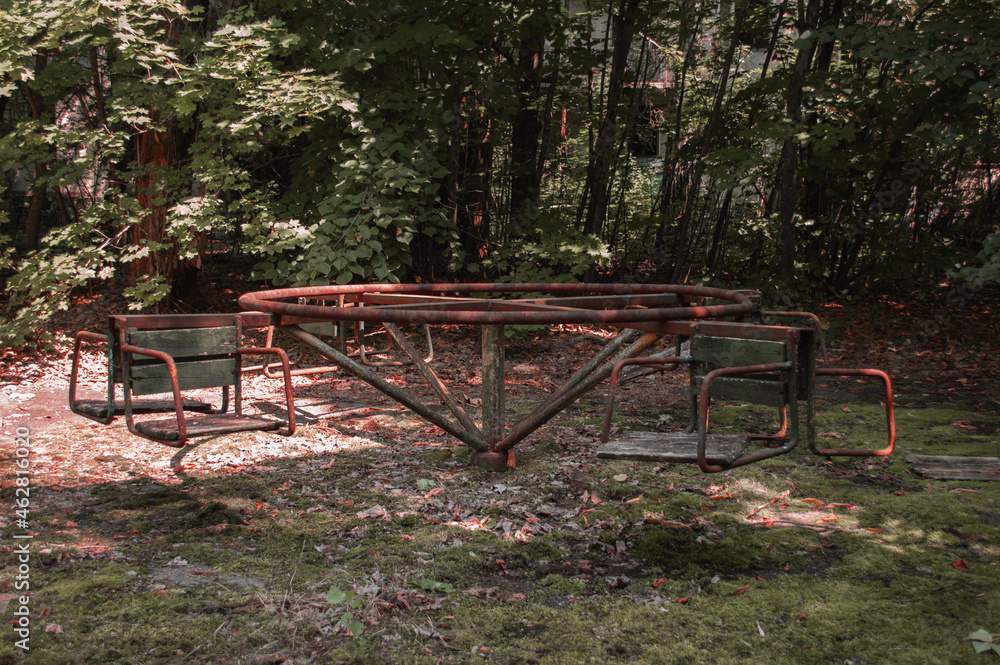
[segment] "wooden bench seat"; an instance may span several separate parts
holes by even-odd
[[[112,332],[113,321],[109,318],[109,332],[78,331],[75,336],[69,384],[69,405],[71,412],[102,424],[108,424],[125,413],[125,400],[116,394],[122,382],[122,363],[120,351],[120,336]],[[77,396],[83,343],[103,346],[107,368],[105,397],[101,399],[84,399]],[[132,401],[133,414],[169,413],[176,408],[172,399],[144,399]],[[269,316],[257,313],[239,313],[243,326],[262,328],[269,324]],[[184,399],[182,403],[185,411],[208,413],[214,409],[210,403],[196,399]],[[216,314],[184,315],[188,321],[211,322],[225,322],[227,318],[218,319]],[[133,320],[140,320],[139,316],[149,320],[162,320],[161,315],[132,315]]]
[[[86,399],[76,399],[71,401],[73,411],[84,416],[105,424],[116,416],[124,415],[125,407],[123,400],[113,400],[109,418],[108,400]],[[143,400],[133,402],[133,414],[144,414],[161,413],[173,411],[175,406],[172,400]],[[186,399],[183,402],[183,410],[193,412],[209,412],[213,408],[211,404],[200,400]]]
[[[810,451],[820,456],[884,456],[892,453],[896,436],[890,379],[883,371],[872,369],[817,368],[814,340],[817,331],[811,329],[728,322],[677,322],[670,324],[672,332],[688,339],[688,354],[627,359],[618,363],[612,371],[608,403],[597,457],[668,463],[695,462],[704,472],[715,472],[791,452],[799,440],[800,404],[804,406],[804,429]],[[888,442],[883,448],[819,448],[816,443],[815,422],[816,376],[873,378],[883,382]],[[661,370],[671,370],[683,365],[689,368],[689,405],[690,423],[685,431],[676,433],[626,432],[613,441],[608,441],[617,387],[622,370],[633,364]],[[721,435],[709,433],[709,414],[713,398],[777,408],[780,418],[779,431],[769,434]],[[765,444],[751,447],[757,441]]]
[[[799,441],[798,403],[801,397],[812,407],[811,384],[805,377],[814,371],[814,355],[812,349],[812,330],[758,325],[713,323],[708,335],[696,322],[690,329],[689,355],[651,359],[637,358],[620,361],[612,372],[611,385],[598,457],[676,463],[695,463],[705,472],[716,472],[790,452]],[[673,433],[629,432],[609,442],[609,433],[617,385],[621,370],[630,365],[674,368],[684,365],[689,368],[689,405],[690,423],[686,431]],[[777,408],[780,418],[780,431],[764,435],[722,435],[709,433],[709,413],[712,398],[732,400]],[[753,441],[767,441],[770,445],[749,449]]]
[[[187,438],[206,436],[222,433],[232,433],[250,431],[277,431],[283,426],[283,422],[271,419],[233,413],[210,413],[212,414],[185,415],[186,434]],[[178,441],[179,432],[176,418],[159,419],[135,422],[135,431],[153,440]]]
[[[257,314],[195,314],[191,315],[121,315],[109,317],[109,334],[78,333],[70,385],[70,407],[76,413],[103,423],[109,423],[116,414],[124,414],[129,432],[172,447],[183,447],[190,438],[248,431],[271,431],[288,436],[296,430],[289,361],[283,349],[247,347],[242,344],[244,323],[260,328],[269,323],[268,317]],[[243,358],[249,355],[276,356],[284,382],[285,421],[242,413],[241,383]],[[106,400],[84,400],[75,398],[81,341],[105,342],[108,350],[108,391]],[[184,391],[220,388],[222,393],[219,405],[183,396]],[[154,419],[137,419],[141,414],[170,413],[169,417]],[[115,399],[116,385],[122,386],[122,401]],[[230,392],[233,396],[233,411],[229,412]]]

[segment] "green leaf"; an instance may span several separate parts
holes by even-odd
[[[334,605],[344,602],[347,598],[347,594],[338,587],[332,586],[328,591],[326,597],[327,602]]]
[[[422,578],[416,583],[419,588],[428,591],[439,592],[449,594],[454,591],[454,586],[448,583],[441,582],[427,578]]]

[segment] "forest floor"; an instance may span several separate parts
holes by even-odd
[[[970,632],[1000,633],[1000,488],[996,483],[934,480],[916,475],[907,455],[997,456],[1000,442],[1000,322],[997,303],[952,290],[939,297],[820,303],[811,308],[825,321],[832,366],[881,368],[892,375],[899,433],[895,455],[876,459],[817,458],[804,450],[720,474],[703,475],[697,468],[601,460],[594,456],[607,392],[601,385],[517,447],[516,466],[499,475],[470,465],[467,449],[354,378],[332,373],[294,379],[300,430],[292,437],[254,433],[210,438],[178,451],[129,435],[121,419],[107,427],[73,416],[66,406],[70,347],[64,342],[77,329],[100,330],[108,313],[124,311],[121,301],[105,294],[82,298],[52,326],[64,341],[46,353],[6,354],[0,367],[0,438],[0,529],[0,620],[14,624],[0,640],[0,663],[841,663],[967,663],[999,657],[975,654]],[[564,327],[512,337],[507,348],[508,410],[525,411],[554,389],[613,333],[598,328]],[[885,429],[878,387],[850,378],[821,385],[817,419],[821,436],[840,445],[881,445]],[[686,423],[682,375],[634,380],[623,387],[615,420],[619,429],[674,429]],[[465,330],[445,327],[434,331],[436,370],[475,415],[480,381],[479,340]],[[732,403],[713,406],[713,428],[731,432],[771,427],[771,414]],[[279,382],[251,374],[243,390],[250,409],[272,413],[281,402]],[[221,279],[205,290],[197,311],[235,311],[242,285]],[[30,430],[29,508],[18,508],[16,438]],[[84,355],[82,385],[94,396],[102,391],[104,360],[93,349]],[[382,371],[393,382],[421,392],[418,373],[406,366]],[[20,543],[30,542],[29,568],[18,572]],[[24,606],[30,609],[27,633],[15,633]]]

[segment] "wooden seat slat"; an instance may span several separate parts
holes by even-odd
[[[615,440],[601,445],[597,452],[598,458],[666,463],[697,463],[698,433],[630,431]],[[741,455],[750,441],[746,435],[711,434],[706,437],[706,460],[712,464],[729,464]]]
[[[132,411],[136,414],[145,414],[171,412],[175,407],[172,400],[137,400],[132,403]],[[107,417],[107,400],[77,400],[73,403],[76,409],[98,419],[103,419]],[[198,400],[184,399],[183,404],[184,411],[201,412],[207,412],[212,410],[212,405],[206,402]],[[123,415],[125,411],[124,401],[116,400],[113,405],[113,415],[118,416]]]
[[[245,415],[239,415],[233,413],[192,415],[186,417],[187,437],[207,436],[218,433],[230,433],[250,431],[265,431],[276,430],[283,426],[284,422]],[[172,441],[176,441],[178,437],[177,422],[176,418],[161,419],[139,422],[135,426],[139,432],[158,438]]]
[[[129,340],[135,346],[154,349],[167,353],[177,361],[193,357],[231,354],[236,352],[239,333],[234,325],[215,328],[181,328],[162,330],[129,330]]]
[[[181,390],[189,390],[234,385],[236,381],[236,357],[230,358],[210,359],[176,363],[179,386]],[[131,366],[131,387],[134,395],[145,395],[171,392],[172,388],[168,367],[165,363]]]

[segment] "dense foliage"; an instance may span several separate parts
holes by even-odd
[[[0,269],[9,303],[2,330],[7,343],[21,343],[81,285],[120,283],[138,309],[163,306],[196,293],[199,268],[219,250],[254,258],[256,278],[278,285],[410,280],[700,279],[816,294],[865,288],[910,289],[945,279],[966,279],[978,286],[999,281],[997,102],[1000,91],[1000,2],[934,0],[739,0],[735,3],[625,0],[584,3],[460,0],[311,3],[180,0],[1,0],[0,9]]]

